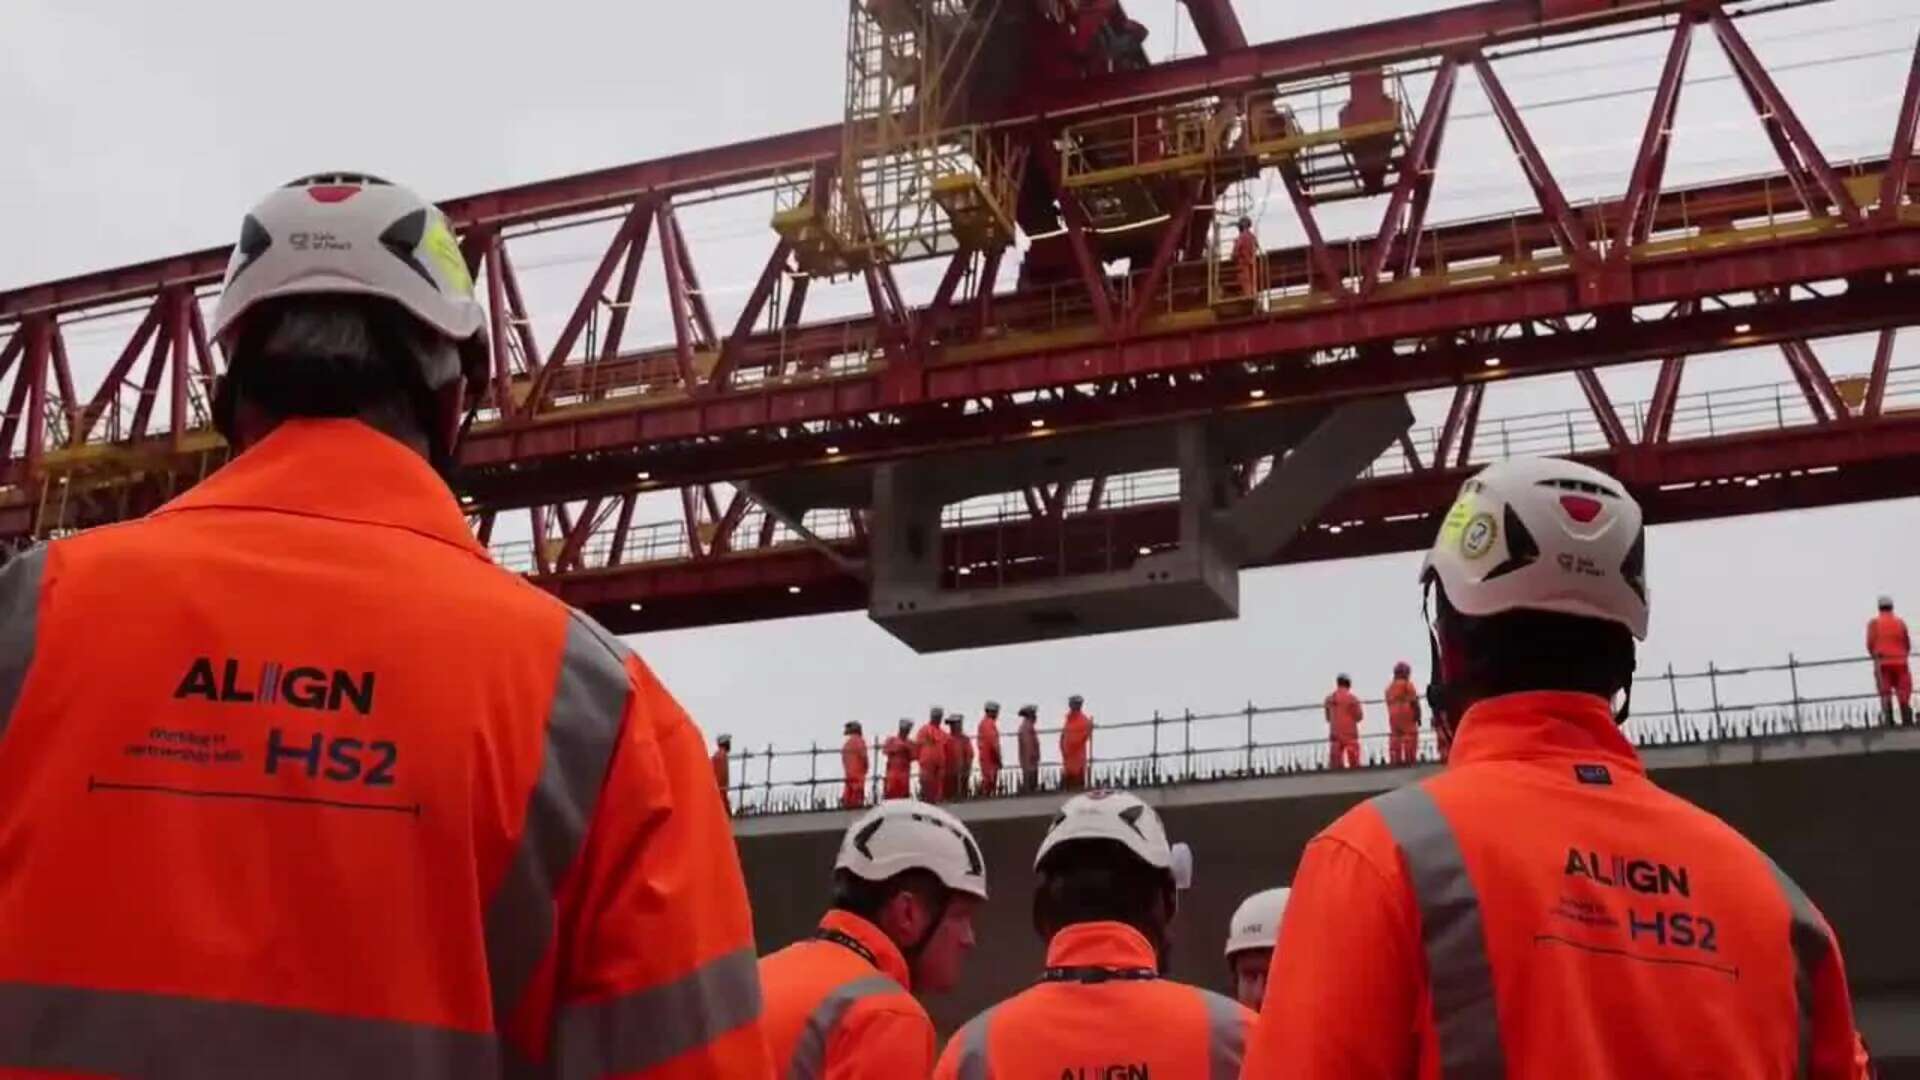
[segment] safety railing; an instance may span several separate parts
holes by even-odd
[[[1802,661],[1790,655],[1784,664],[1675,671],[1636,676],[1624,731],[1634,745],[1645,748],[1734,742],[1780,736],[1867,729],[1883,723],[1870,660],[1863,657]],[[1330,740],[1324,732],[1324,705],[1317,702],[1264,706],[1249,702],[1241,707],[1208,712],[1155,710],[1149,717],[1097,722],[1088,761],[1088,784],[1098,787],[1138,788],[1324,772],[1332,769]],[[732,755],[727,796],[737,816],[841,809],[846,788],[838,744],[814,743],[804,748],[743,749]],[[1000,739],[1004,764],[991,790],[986,790],[976,761],[964,792],[942,792],[942,800],[977,799],[1061,790],[1060,726],[1037,727],[1043,759],[1030,776],[1019,765],[1017,719],[1001,714]],[[1360,769],[1395,768],[1382,700],[1366,700],[1360,745]],[[868,738],[869,776],[860,791],[860,803],[870,805],[883,796],[886,770],[881,737]],[[1440,752],[1430,720],[1423,716],[1410,765],[1439,761]],[[917,765],[912,775],[911,794],[923,796]],[[966,737],[973,741],[975,718],[967,718]],[[724,719],[708,718],[708,725],[725,728]]]
[[[1818,420],[1797,382],[1782,381],[1684,393],[1676,396],[1667,439],[1681,441],[1809,426]],[[1608,450],[1606,434],[1589,408],[1571,408],[1480,420],[1468,449],[1468,464],[1477,465],[1516,456],[1569,455]],[[630,526],[619,565],[688,559],[692,553],[684,520],[673,519]],[[1178,473],[1170,468],[1105,478],[1099,505],[1115,509],[1176,500],[1179,494]],[[948,506],[942,524],[949,530],[988,525],[1006,527],[1032,518],[1022,493],[1010,492]],[[1890,412],[1920,408],[1920,364],[1891,369],[1882,406]],[[821,511],[810,514],[803,524],[820,539],[831,541],[850,540],[855,532],[845,511]],[[497,563],[516,572],[533,573],[538,569],[531,540],[496,543],[491,550]],[[610,524],[590,535],[583,547],[583,567],[612,566],[614,529]],[[1640,442],[1651,420],[1649,402],[1623,402],[1618,415],[1629,439]],[[1412,466],[1396,444],[1360,474],[1367,479],[1406,475]],[[1420,425],[1407,433],[1422,464],[1438,459],[1441,428]],[[1067,515],[1083,512],[1091,494],[1091,481],[1081,481],[1065,497]],[[1864,377],[1836,378],[1836,386],[1853,408],[1864,389]],[[743,518],[735,536],[758,539],[763,512],[756,508]],[[773,545],[803,543],[803,538],[782,526],[775,526]],[[557,551],[561,541],[550,538],[548,543]]]

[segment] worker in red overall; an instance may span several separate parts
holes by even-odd
[[[1351,679],[1345,674],[1339,674],[1336,680],[1336,689],[1325,698],[1324,705],[1330,738],[1330,769],[1357,768],[1360,762],[1359,726],[1363,718],[1363,708],[1356,696],[1351,692]]]
[[[1883,723],[1893,725],[1892,700],[1898,700],[1902,726],[1913,724],[1912,698],[1912,679],[1908,659],[1912,650],[1909,632],[1906,623],[1894,614],[1892,597],[1882,595],[1878,601],[1878,614],[1869,624],[1867,632],[1867,648],[1875,667],[1876,687],[1881,703]]]
[[[903,718],[899,721],[898,732],[883,743],[882,752],[886,766],[883,791],[883,797],[887,799],[906,798],[910,796],[911,769],[915,754],[911,739],[912,725],[909,719]]]
[[[1393,679],[1387,687],[1384,697],[1390,723],[1389,762],[1394,765],[1409,765],[1415,763],[1417,757],[1420,719],[1420,695],[1410,678],[1411,670],[1408,662],[1402,661],[1395,665]]]
[[[942,725],[944,711],[940,706],[931,707],[928,722],[921,727],[914,737],[914,745],[920,772],[920,797],[922,801],[933,803],[941,802],[945,795],[946,758],[947,754],[946,743],[948,737]]]
[[[869,755],[861,724],[857,721],[847,721],[844,730],[847,737],[842,749],[842,759],[844,782],[842,808],[854,809],[865,805],[865,789],[870,767]]]
[[[957,710],[946,714],[945,718],[948,725],[946,790],[950,799],[962,799],[969,796],[974,754],[972,743],[963,728],[963,717]]]
[[[1236,293],[1239,297],[1252,298],[1260,291],[1258,269],[1259,256],[1258,241],[1252,229],[1252,223],[1250,217],[1242,216],[1235,222],[1238,232],[1231,253],[1231,259],[1234,266]]]
[[[1062,788],[1070,790],[1085,787],[1094,721],[1083,711],[1083,698],[1076,694],[1069,697],[1069,709],[1064,722],[1060,738],[1062,761]]]
[[[997,723],[1001,705],[995,701],[987,701],[985,707],[984,714],[976,730],[976,737],[981,777],[980,790],[983,795],[990,796],[997,793],[998,776],[1002,767],[1002,753]]]

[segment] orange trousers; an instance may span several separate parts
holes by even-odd
[[[1418,728],[1411,726],[1394,728],[1391,733],[1389,744],[1389,763],[1395,765],[1413,764],[1417,760],[1418,740]]]
[[[1360,746],[1358,740],[1335,736],[1330,739],[1330,769],[1357,768],[1360,764]]]

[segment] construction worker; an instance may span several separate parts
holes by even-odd
[[[1252,229],[1252,220],[1246,216],[1241,216],[1236,222],[1237,234],[1231,252],[1235,273],[1235,285],[1237,295],[1244,298],[1254,297],[1259,291],[1258,276],[1259,251],[1257,239]]]
[[[1892,598],[1884,595],[1878,598],[1878,614],[1869,623],[1867,631],[1867,649],[1875,668],[1876,688],[1880,699],[1883,723],[1890,726],[1894,723],[1892,701],[1897,698],[1903,726],[1914,724],[1912,704],[1912,680],[1909,663],[1912,646],[1907,624],[1895,614]]]
[[[870,767],[869,755],[861,724],[857,721],[848,721],[843,728],[846,738],[842,748],[842,762],[844,782],[842,806],[847,809],[855,809],[865,806],[865,789]]]
[[[962,799],[969,796],[974,754],[972,743],[963,728],[963,716],[958,710],[948,711],[945,717],[948,727],[946,769],[946,790],[950,799]]]
[[[1411,668],[1409,662],[1402,661],[1395,663],[1392,681],[1388,684],[1384,697],[1390,725],[1389,762],[1394,765],[1411,765],[1417,761],[1420,720],[1420,693],[1411,680]]]
[[[1264,890],[1246,898],[1232,914],[1224,952],[1235,998],[1243,1006],[1258,1012],[1264,998],[1280,922],[1291,890],[1283,887]]]
[[[936,1048],[934,1026],[914,993],[942,993],[956,986],[974,942],[973,914],[987,898],[985,869],[979,848],[964,824],[943,809],[913,800],[899,800],[868,810],[845,833],[835,861],[832,904],[811,937],[762,958],[759,967],[765,995],[765,1027],[778,1077],[800,1080],[889,1080],[928,1076]]]
[[[246,215],[209,328],[230,361],[212,396],[212,419],[237,456],[144,520],[68,536],[10,559],[0,580],[0,822],[5,870],[0,873],[0,1076],[240,1077],[767,1076],[747,893],[699,731],[642,661],[590,619],[492,564],[443,478],[487,374],[486,318],[445,217],[404,187],[356,174],[303,178],[269,194]]]
[[[897,733],[886,740],[881,748],[886,764],[883,794],[885,799],[902,799],[910,797],[911,766],[916,754],[912,739],[912,721],[902,717],[898,723]]]
[[[729,734],[718,734],[715,740],[716,747],[711,756],[710,762],[715,781],[721,795],[722,803],[730,817],[733,811],[731,799],[730,758],[731,739]]]
[[[921,801],[936,803],[945,798],[945,778],[947,771],[947,735],[943,727],[944,708],[936,706],[930,708],[928,721],[915,736],[914,742],[919,768]]]
[[[1021,719],[1016,734],[1018,758],[1021,770],[1021,790],[1025,793],[1035,793],[1039,787],[1039,772],[1041,761],[1041,751],[1037,728],[1037,705],[1027,703],[1018,710]]]
[[[984,714],[976,728],[976,737],[980,770],[980,792],[986,796],[991,796],[998,793],[998,778],[1002,765],[1002,753],[998,728],[999,702],[989,700],[985,703]]]
[[[1469,478],[1444,520],[1421,575],[1434,609],[1434,672],[1457,728],[1450,765],[1438,776],[1372,799],[1343,816],[1306,847],[1276,947],[1286,962],[1273,970],[1245,1077],[1628,1076],[1846,1077],[1855,1075],[1856,1036],[1839,947],[1823,917],[1781,869],[1725,823],[1654,785],[1620,727],[1648,614],[1642,510],[1619,481],[1592,468],[1553,459],[1512,459]]]
[[[1179,892],[1191,882],[1191,856],[1170,846],[1158,815],[1138,797],[1122,792],[1095,791],[1070,798],[1055,816],[1036,856],[1037,887],[1033,903],[1034,928],[1047,943],[1046,966],[1037,984],[984,1011],[961,1028],[948,1043],[933,1074],[937,1080],[977,1077],[1238,1077],[1251,1011],[1222,995],[1164,978]]]
[[[1343,673],[1336,677],[1336,689],[1324,699],[1324,710],[1329,732],[1329,769],[1356,768],[1361,762],[1359,734],[1359,726],[1363,719],[1364,711],[1361,703],[1351,691],[1351,678]]]
[[[1085,787],[1094,722],[1083,710],[1083,698],[1076,694],[1070,696],[1060,738],[1063,789],[1072,790]]]

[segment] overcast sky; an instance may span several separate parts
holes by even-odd
[[[373,171],[442,198],[837,120],[846,9],[836,0],[736,0],[728,4],[341,1],[317,7],[179,0],[154,6],[84,0],[13,0],[0,7],[0,112],[6,116],[5,181],[0,183],[0,288],[228,242],[243,208],[266,189],[302,173],[343,168]],[[1039,702],[1051,718],[1068,692],[1085,693],[1097,718],[1318,698],[1341,669],[1374,694],[1398,657],[1426,665],[1412,554],[1245,574],[1239,621],[921,658],[856,614],[651,635],[634,641],[707,728],[733,730],[746,744],[836,742],[842,719],[864,719],[870,732],[934,703],[976,710],[982,698]],[[1656,529],[1649,543],[1655,613],[1642,667],[1735,665],[1857,653],[1874,594],[1888,591],[1920,607],[1920,514],[1907,501]],[[1910,0],[1839,0],[1742,22],[1745,32],[1833,160],[1884,154],[1920,15]],[[1499,71],[1572,199],[1599,198],[1621,192],[1667,41],[1663,35],[1500,62]],[[1668,176],[1673,185],[1778,168],[1718,49],[1704,32],[1696,43]],[[1430,222],[1528,209],[1532,200],[1470,74],[1457,94]],[[770,244],[765,201],[688,215],[690,238],[719,319],[727,323]],[[1435,8],[1411,0],[1239,0],[1249,38],[1257,41]],[[597,250],[593,239],[554,240],[543,257],[521,259],[538,321],[558,319]],[[1689,366],[1687,390],[1774,383],[1790,377],[1775,350],[1724,354]],[[1569,379],[1495,384],[1483,411],[1490,418],[1580,406]],[[1152,29],[1151,54],[1193,53],[1198,42],[1172,0],[1133,0],[1128,9]],[[1377,202],[1328,209],[1321,224],[1335,238],[1370,232],[1379,222]],[[1258,230],[1269,245],[1299,239],[1290,210],[1262,186]],[[1624,410],[1649,394],[1650,369],[1610,369],[1605,383]],[[1859,340],[1815,343],[1835,375],[1864,371],[1870,356]],[[112,331],[101,327],[92,343],[75,336],[76,365],[98,364]],[[1896,365],[1920,365],[1920,330],[1903,338]],[[638,316],[632,333],[662,339],[667,324]],[[1443,396],[1415,400],[1424,424],[1445,408]]]

